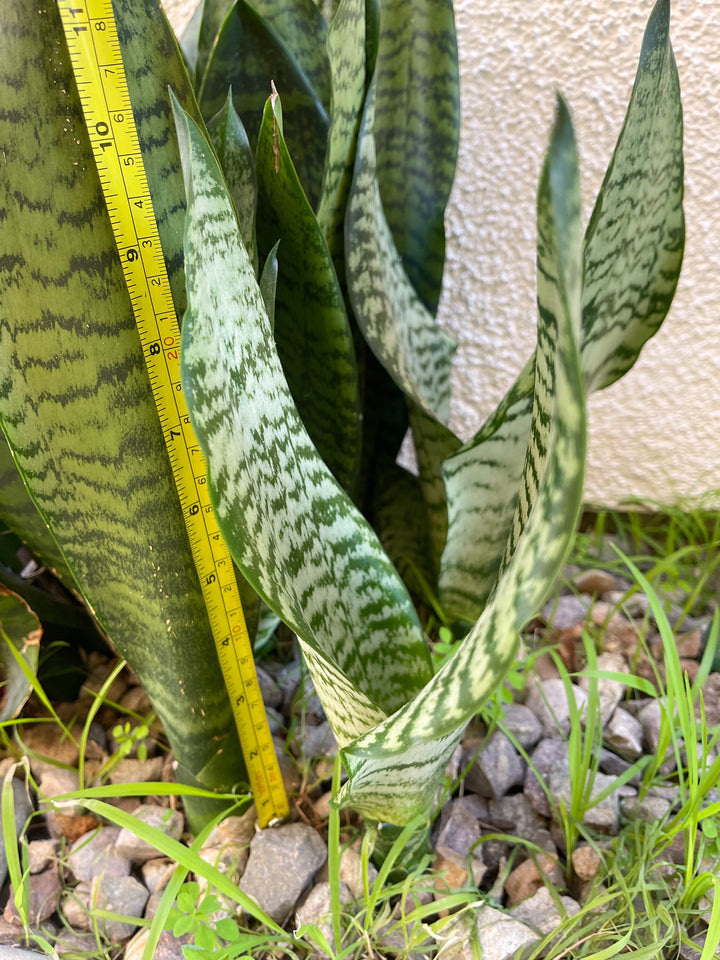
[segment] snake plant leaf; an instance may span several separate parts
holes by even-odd
[[[413,596],[420,599],[426,598],[435,582],[435,573],[432,562],[428,527],[422,489],[418,478],[397,464],[391,464],[377,473],[372,508],[372,523],[385,550]]]
[[[263,19],[268,26],[292,53],[300,68],[311,84],[325,108],[329,112],[331,97],[331,74],[326,45],[328,33],[328,26],[321,12],[312,0],[250,0],[251,6]]]
[[[589,391],[608,385],[633,365],[644,342],[653,334],[665,316],[677,282],[683,247],[682,179],[682,114],[677,73],[669,38],[669,2],[658,0],[646,28],[636,79],[625,121],[585,236],[584,251],[582,362],[585,385]],[[533,357],[500,405],[476,436],[443,464],[445,478],[449,520],[447,540],[441,563],[440,592],[442,605],[459,617],[477,616],[487,599],[501,566],[507,534],[518,504],[516,498],[530,422],[535,361]],[[471,489],[479,494],[472,504]]]
[[[0,430],[0,518],[58,578],[70,590],[76,590],[75,582],[62,554],[46,523],[32,501],[18,469],[4,434]]]
[[[416,294],[403,269],[385,217],[377,178],[374,136],[374,82],[368,93],[358,140],[355,170],[346,214],[346,271],[349,295],[353,311],[365,339],[372,351],[407,397],[444,423],[449,415],[450,387],[450,366],[456,344],[452,337],[439,328]]]
[[[43,630],[37,617],[24,600],[0,584],[0,724],[17,716],[32,691],[32,685],[27,674],[36,675],[39,657],[39,648]]]
[[[455,174],[460,123],[458,57],[452,0],[383,0],[380,9],[379,47],[377,51],[374,130],[377,160],[377,173],[384,210],[397,249],[409,278],[423,303],[432,314],[436,313],[442,282],[445,251],[444,214]]]
[[[243,0],[237,0],[223,22],[206,69],[200,92],[200,104],[205,117],[214,116],[222,108],[228,88],[232,88],[234,106],[242,121],[254,149],[257,143],[257,136],[266,100],[270,93],[272,81],[282,97],[285,114],[284,131],[289,148],[295,158],[298,175],[311,205],[315,207],[319,198],[322,182],[328,127],[327,111],[312,84],[293,55],[253,8]]]
[[[234,4],[235,0],[201,0],[199,5],[202,9],[200,23],[198,27],[197,47],[194,58],[195,72],[195,90],[199,91],[220,30],[226,18]]]
[[[668,311],[678,282],[684,247],[683,180],[683,122],[678,73],[670,41],[670,0],[657,0],[644,36],[636,79],[621,133],[592,214],[585,237],[585,280],[583,294],[583,371],[589,390],[601,389],[614,382],[633,366],[645,342],[656,333]]]
[[[266,104],[257,145],[256,164],[259,203],[258,244],[262,257],[279,238],[278,267],[274,322],[275,341],[285,375],[297,409],[314,445],[341,486],[352,495],[357,481],[361,443],[360,389],[352,334],[342,294],[325,240],[298,178],[284,138],[279,98],[274,94]]]
[[[179,40],[180,47],[189,71],[191,77],[194,77],[196,72],[199,52],[200,33],[204,12],[205,0],[197,0],[197,5]]]
[[[219,754],[218,780],[207,786],[229,788],[244,775],[237,736],[191,554],[132,311],[82,115],[56,5],[14,0],[4,5],[0,47],[0,148],[4,151],[0,209],[0,420],[31,497],[59,546],[81,592],[108,638],[135,669],[164,725],[180,765],[180,773],[189,780]],[[167,85],[173,84],[191,109],[193,97],[175,41],[155,1],[119,0],[114,7],[150,185],[174,291],[183,291],[181,232],[184,197],[177,145],[168,122]],[[189,815],[197,825],[209,809],[190,801]]]
[[[341,751],[350,777],[338,799],[372,817],[400,824],[421,813],[432,797],[449,754],[466,724],[504,677],[513,662],[519,642],[519,631],[542,603],[566,557],[581,507],[585,443],[585,407],[579,355],[581,255],[579,193],[574,138],[567,110],[560,101],[538,195],[538,259],[543,285],[543,305],[538,318],[538,367],[544,374],[536,378],[531,437],[525,462],[537,464],[537,488],[516,547],[485,610],[455,654],[415,698],[388,719]],[[542,442],[545,454],[537,456]]]
[[[442,464],[463,445],[450,429],[433,418],[415,404],[408,404],[409,418],[418,465],[420,482],[427,516],[428,530],[434,574],[431,582],[435,583],[439,570],[440,560],[447,538],[448,515],[445,483],[442,473]]]
[[[256,244],[257,185],[254,167],[254,159],[246,131],[232,103],[232,94],[230,90],[221,111],[208,122],[207,129],[221,165],[227,186],[234,203],[237,212],[243,240],[256,273],[258,268],[258,258]]]
[[[300,419],[285,380],[259,290],[239,235],[221,174],[196,125],[180,111],[176,120],[183,151],[188,203],[185,249],[189,304],[181,337],[182,375],[195,432],[208,460],[210,493],[221,530],[238,566],[269,607],[302,639],[314,679],[337,737],[344,742],[398,707],[422,687],[431,674],[430,658],[417,616],[405,588],[367,523],[341,490],[316,451]]]
[[[275,306],[278,271],[279,271],[277,253],[280,242],[279,239],[272,248],[267,256],[264,267],[259,279],[259,285],[266,313],[270,323],[271,328],[274,332],[274,324]]]
[[[342,0],[328,32],[327,45],[332,84],[332,103],[323,181],[317,212],[317,220],[324,235],[340,278],[344,279],[344,218],[353,170],[355,151],[365,93],[365,0]]]
[[[516,507],[523,470],[523,458],[531,428],[535,374],[533,357],[496,410],[476,436],[444,461],[441,470],[445,489],[447,509],[447,529],[438,582],[441,606],[453,617],[472,622],[480,613],[496,581]]]

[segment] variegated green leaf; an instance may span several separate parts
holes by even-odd
[[[181,50],[184,56],[191,77],[195,76],[198,61],[200,34],[204,12],[205,0],[197,0],[196,7],[179,40]]]
[[[282,96],[285,114],[284,129],[289,148],[296,161],[296,169],[310,203],[315,207],[320,194],[328,129],[327,112],[312,84],[293,55],[250,5],[243,0],[236,0],[221,28],[206,69],[200,93],[200,103],[205,117],[213,116],[222,108],[228,89],[232,88],[233,104],[243,123],[254,149],[264,107],[273,83]]]
[[[0,430],[0,518],[62,582],[70,590],[76,589],[75,582],[62,554],[47,525],[30,498],[5,437]]]
[[[36,675],[39,656],[39,649],[42,631],[38,618],[20,597],[0,585],[0,724],[17,716],[32,690],[32,686],[25,672]]]
[[[385,215],[406,272],[421,300],[431,313],[436,313],[442,282],[445,248],[444,213],[455,174],[460,122],[458,61],[452,0],[383,0],[380,9],[379,47],[377,52],[374,131],[377,159],[377,173]]]
[[[645,342],[658,330],[668,311],[677,285],[684,250],[683,177],[683,122],[678,73],[669,37],[670,0],[658,0],[649,20],[643,42],[635,84],[623,127],[594,209],[585,237],[585,276],[583,294],[583,372],[588,390],[600,389],[614,382],[633,366]]]
[[[259,281],[259,286],[261,293],[265,310],[269,320],[271,328],[274,332],[275,303],[278,272],[278,265],[277,252],[280,241],[277,241],[268,254]]]
[[[278,97],[272,97],[266,104],[257,147],[256,162],[259,196],[258,243],[262,257],[278,241],[278,274],[274,320],[275,340],[287,381],[300,416],[319,453],[342,487],[352,494],[357,483],[361,440],[360,391],[352,334],[342,294],[325,240],[297,176],[283,134],[282,118]]]
[[[256,272],[258,267],[255,228],[257,201],[257,187],[255,174],[253,153],[243,124],[234,108],[230,92],[221,111],[209,121],[207,128],[222,168],[226,183],[236,209],[243,239],[251,261]]]
[[[534,440],[528,447],[527,465],[535,461],[538,471],[536,494],[516,548],[487,607],[454,656],[410,703],[342,751],[349,778],[339,799],[369,816],[402,824],[428,806],[445,764],[465,725],[502,680],[513,661],[519,641],[519,631],[544,600],[568,552],[581,506],[585,442],[584,398],[577,341],[580,334],[580,293],[581,249],[579,223],[579,193],[573,132],[564,104],[560,103],[538,196],[539,265],[543,276],[544,303],[539,315],[538,367],[548,374],[537,378],[531,435],[545,441],[545,455],[537,458]]]
[[[376,474],[371,520],[385,550],[414,597],[423,599],[434,585],[435,579],[425,505],[419,479],[396,464],[390,464]]]
[[[344,216],[352,177],[355,149],[365,93],[365,0],[342,0],[329,30],[327,44],[332,80],[332,107],[322,189],[317,211],[317,219],[325,237],[336,267],[344,275]]]
[[[415,450],[418,463],[420,482],[426,510],[432,560],[434,572],[433,583],[437,578],[441,555],[446,542],[448,521],[445,483],[442,474],[442,463],[461,447],[461,442],[450,429],[433,418],[415,404],[409,404],[409,416]]]
[[[3,5],[3,28],[0,32],[0,143],[3,159],[0,192],[0,411],[3,427],[34,502],[59,545],[74,578],[107,635],[138,674],[164,724],[184,777],[199,776],[218,755],[217,779],[206,784],[228,788],[244,775],[237,737],[191,555],[141,347],[86,132],[56,5],[11,0]],[[166,88],[173,86],[191,110],[193,101],[184,66],[166,21],[154,0],[118,0],[114,5],[127,75],[160,231],[177,306],[184,308],[182,233],[184,193]],[[189,813],[198,824],[202,808],[190,800]]]
[[[682,114],[677,73],[669,39],[669,1],[657,0],[646,31],[636,81],[622,131],[586,233],[584,251],[582,368],[587,390],[601,388],[612,382],[633,364],[643,343],[654,333],[667,312],[678,277],[683,247],[682,180]],[[523,456],[529,431],[534,363],[532,359],[499,407],[475,437],[444,464],[449,520],[447,543],[443,554],[440,581],[442,603],[459,617],[479,614],[499,571],[512,518],[516,511]]]
[[[358,142],[356,164],[346,218],[346,274],[352,308],[364,337],[373,352],[408,398],[441,421],[446,421],[449,415],[450,385],[449,380],[450,366],[455,347],[454,339],[438,327],[417,296],[402,267],[383,210],[377,177],[374,137],[374,83],[368,93]]]
[[[238,565],[262,598],[302,638],[317,687],[337,736],[343,743],[401,705],[430,677],[430,660],[420,625],[404,586],[373,533],[321,461],[297,413],[282,370],[258,288],[240,238],[221,174],[197,127],[182,113],[177,120],[184,155],[188,208],[185,244],[189,307],[182,333],[182,372],[195,432],[208,460],[210,490],[219,525]]]
[[[330,110],[331,90],[330,68],[326,46],[328,31],[327,23],[313,0],[251,0],[251,5],[263,19],[268,26],[289,50],[318,95],[326,110]]]
[[[195,89],[200,90],[204,75],[219,33],[224,21],[234,4],[235,0],[201,0],[200,6],[202,7],[201,19],[198,29],[197,48],[195,52]]]

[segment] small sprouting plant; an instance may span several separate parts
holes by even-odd
[[[186,957],[195,960],[209,960],[217,957],[218,951],[223,945],[223,941],[232,941],[238,939],[239,931],[237,923],[231,918],[214,919],[222,908],[222,904],[216,895],[209,893],[200,898],[200,885],[195,881],[184,883],[178,894],[176,904],[171,910],[167,919],[166,926],[177,938],[189,933],[193,937],[194,946],[183,946],[183,952]]]
[[[129,720],[117,725],[111,731],[116,744],[116,752],[120,759],[128,757],[137,746],[137,758],[142,761],[146,760],[148,755],[145,741],[149,734],[149,729],[147,725],[142,723],[133,727]]]

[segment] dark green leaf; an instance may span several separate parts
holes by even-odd
[[[359,384],[352,335],[342,295],[328,249],[316,219],[299,182],[283,136],[282,119],[277,98],[273,97],[267,103],[258,142],[256,163],[259,195],[258,244],[263,257],[279,239],[274,324],[275,340],[287,381],[300,416],[319,453],[343,488],[352,493],[357,479],[361,439]]]
[[[309,80],[326,110],[330,109],[331,90],[330,69],[326,47],[328,28],[325,19],[313,0],[251,0],[251,5],[291,53],[302,71]]]
[[[285,136],[305,192],[314,208],[320,195],[328,128],[327,112],[309,80],[292,54],[256,12],[243,0],[237,0],[223,24],[207,68],[200,93],[200,101],[204,116],[213,116],[222,108],[228,89],[232,88],[234,106],[242,121],[253,148],[256,144],[263,110],[273,82],[283,99]]]
[[[383,0],[380,6],[380,26],[376,68],[375,113],[374,131],[377,157],[377,173],[384,210],[395,244],[409,278],[423,303],[433,315],[436,311],[442,283],[445,248],[444,213],[455,174],[459,134],[459,84],[457,48],[452,0]]]
[[[401,705],[430,676],[430,659],[417,617],[406,591],[371,529],[348,500],[320,459],[295,409],[275,348],[260,294],[241,241],[221,175],[197,128],[186,116],[178,115],[178,128],[185,140],[185,162],[189,209],[185,246],[190,307],[183,327],[182,350],[183,378],[195,431],[208,459],[211,494],[221,529],[238,565],[260,595],[298,635],[318,691],[339,742],[346,742]]]
[[[417,296],[402,267],[384,214],[378,186],[373,131],[374,99],[372,87],[367,96],[358,143],[356,164],[346,218],[346,266],[349,295],[355,317],[368,345],[406,396],[440,421],[446,421],[449,414],[450,385],[449,378],[451,360],[455,349],[454,339],[438,327]]]
[[[222,109],[208,124],[208,131],[220,162],[228,189],[235,205],[243,239],[256,272],[258,267],[255,230],[257,199],[257,187],[255,174],[253,153],[243,124],[234,108],[230,92]]]
[[[191,554],[130,303],[93,160],[55,3],[39,7],[28,0],[14,0],[4,5],[0,47],[0,147],[4,152],[0,213],[5,228],[0,235],[0,419],[34,501],[59,546],[75,580],[106,634],[133,666],[159,714],[186,777],[193,776],[219,755],[213,787],[229,787],[244,776],[237,736]],[[120,0],[114,4],[127,74],[176,306],[184,308],[182,233],[184,198],[176,140],[168,120],[168,86],[172,85],[191,108],[193,98],[175,41],[155,1]],[[192,799],[188,808],[192,818],[202,814]]]

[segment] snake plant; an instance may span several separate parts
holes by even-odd
[[[443,214],[454,172],[458,126],[457,54],[451,0],[343,0],[318,6],[311,0],[204,0],[183,43],[185,64],[155,3],[114,0],[128,77],[182,332],[182,382],[196,434],[207,458],[212,505],[238,568],[249,610],[262,601],[295,632],[349,772],[339,800],[375,819],[401,825],[428,808],[461,732],[514,662],[522,626],[542,603],[567,553],[582,500],[586,393],[608,385],[629,369],[666,314],[677,282],[684,243],[682,121],[677,73],[669,40],[669,0],[658,0],[649,20],[628,113],[587,229],[583,236],[575,139],[568,107],[560,97],[537,192],[537,348],[506,397],[472,440],[464,444],[447,428],[453,341],[435,322],[444,258]],[[5,152],[0,208],[7,227],[0,237],[0,421],[41,525],[23,520],[26,539],[67,577],[145,684],[189,780],[219,789],[244,776],[154,411],[53,3],[39,11],[26,0],[11,0],[0,60],[0,144]],[[437,674],[409,588],[466,637]],[[417,452],[419,478],[399,469],[394,460],[409,423]]]

